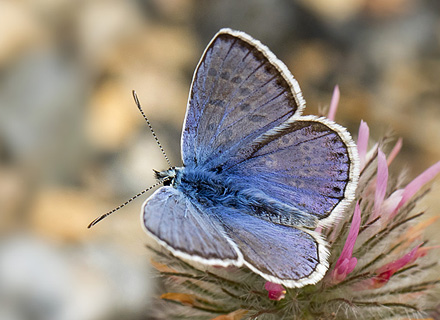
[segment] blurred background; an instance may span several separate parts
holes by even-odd
[[[207,43],[221,27],[229,27],[247,32],[267,45],[291,70],[299,82],[307,103],[305,114],[316,114],[328,106],[334,86],[338,84],[341,91],[341,100],[336,120],[356,136],[361,118],[369,123],[372,142],[389,133],[403,138],[403,150],[391,168],[397,173],[404,169],[411,179],[440,159],[440,2],[436,0],[231,0],[218,1],[178,0],[99,0],[79,1],[57,0],[1,0],[0,8],[0,319],[90,320],[105,319],[154,319],[154,305],[149,298],[157,287],[145,245],[149,242],[139,223],[140,207],[145,198],[139,199],[90,230],[85,227],[97,216],[117,206],[154,182],[152,168],[162,170],[168,166],[132,99],[131,90],[136,90],[143,107],[173,164],[180,165],[180,135],[192,73]],[[439,213],[440,203],[438,185],[426,200],[431,215]]]

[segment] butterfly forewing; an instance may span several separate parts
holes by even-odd
[[[243,144],[248,144],[265,132],[279,125],[295,114],[299,114],[304,105],[300,90],[297,83],[283,64],[264,46],[259,42],[240,32],[224,29],[215,36],[206,50],[196,70],[193,80],[182,137],[182,155],[185,166],[198,166],[210,169],[220,168],[222,163],[234,155]]]

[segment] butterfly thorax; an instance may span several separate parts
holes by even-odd
[[[260,190],[247,186],[247,182],[237,177],[225,176],[221,174],[198,168],[175,167],[156,173],[156,178],[162,181],[165,186],[169,186],[177,189],[194,202],[199,204],[207,208],[214,207],[225,207],[234,208],[246,213],[274,223],[291,226],[316,227],[316,219],[312,216],[308,215],[301,210],[284,204],[271,197]]]

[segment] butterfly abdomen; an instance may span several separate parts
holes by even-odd
[[[219,174],[198,169],[194,169],[182,168],[178,173],[176,181],[179,181],[173,186],[194,201],[208,208],[213,207],[220,207],[233,208],[256,217],[275,223],[288,226],[301,226],[311,228],[316,227],[316,219],[299,209],[289,206],[274,199],[258,189],[247,187],[245,183],[238,178],[235,180],[230,178],[226,179]]]

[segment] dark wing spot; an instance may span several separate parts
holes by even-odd
[[[209,104],[216,106],[223,107],[225,102],[223,101],[225,100],[217,99],[213,99],[215,100],[211,100],[210,99]]]
[[[260,122],[264,120],[265,118],[264,116],[258,115],[251,115],[248,117],[249,121],[254,122]]]
[[[336,156],[338,159],[345,158],[345,154],[341,152],[338,152],[337,151]]]
[[[230,73],[226,71],[225,71],[221,73],[220,76],[222,79],[229,80],[230,77]]]
[[[248,103],[244,103],[240,105],[240,110],[244,111],[248,111],[250,109],[250,105]]]
[[[234,77],[230,80],[232,81],[230,82],[237,83],[241,82],[241,77],[237,76]]]
[[[337,187],[333,187],[333,191],[334,191],[339,194],[341,193],[341,188]]]
[[[241,89],[240,87],[240,91],[241,95],[249,95],[251,91],[250,89],[246,87],[242,87]]]

